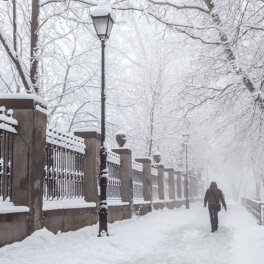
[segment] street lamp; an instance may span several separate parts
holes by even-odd
[[[105,90],[105,42],[109,39],[110,35],[115,19],[115,15],[112,9],[109,1],[102,1],[94,10],[91,15],[96,32],[98,36],[101,41],[101,52],[102,56],[101,67],[101,137],[100,160],[100,193],[99,216],[99,231],[98,236],[100,237],[106,235],[108,236],[107,221],[107,216],[108,212],[107,207],[106,195],[108,176],[108,171],[106,165],[107,158],[107,154],[105,146],[105,103],[106,99]]]
[[[190,135],[188,134],[183,134],[183,138],[185,139],[185,146],[186,162],[186,209],[189,209],[189,183],[188,166],[188,143]]]

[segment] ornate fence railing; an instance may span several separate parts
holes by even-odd
[[[151,169],[152,185],[152,198],[153,200],[157,200],[159,199],[158,192],[158,171],[157,169],[152,167]]]
[[[168,172],[164,171],[164,198],[165,200],[169,200],[169,177]]]
[[[241,201],[242,205],[246,207],[246,208],[257,220],[260,225],[264,225],[264,202],[262,201],[253,200],[253,199],[242,198]]]
[[[47,129],[45,153],[45,171],[43,191],[44,200],[50,200],[69,199],[83,197],[84,169],[84,157],[85,147],[83,139],[72,135],[71,134],[58,132],[52,129]]]
[[[5,113],[6,109],[2,106],[0,109],[0,201],[12,201],[12,176],[13,154],[13,138],[14,134],[17,134],[16,128],[18,124],[17,120],[12,117],[14,111],[10,109]]]
[[[121,200],[121,189],[120,170],[120,156],[114,152],[108,151],[107,154],[107,165],[109,176],[107,190],[107,199],[110,200]]]
[[[136,200],[144,200],[143,191],[143,168],[142,164],[141,164],[137,162],[133,162],[132,165],[132,172],[133,190],[133,199]]]

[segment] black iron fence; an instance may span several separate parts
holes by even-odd
[[[133,190],[133,199],[140,200],[144,200],[143,189],[143,169],[142,164],[135,162],[133,162],[132,165],[132,172]]]
[[[159,199],[158,190],[158,170],[155,168],[151,168],[152,185],[152,198],[153,200],[157,200]]]
[[[107,165],[109,177],[108,181],[107,192],[107,199],[110,200],[121,200],[121,189],[120,170],[120,156],[110,151],[108,151],[107,154]]]
[[[45,168],[44,187],[43,192],[44,200],[50,200],[69,199],[83,197],[84,169],[84,156],[85,146],[82,138],[77,137],[69,134],[63,133],[58,132],[52,129],[48,129],[47,132],[45,154]]]
[[[264,202],[259,201],[251,199],[243,198],[241,200],[242,205],[246,207],[246,208],[257,220],[260,225],[264,225]]]
[[[13,113],[11,109],[6,112],[5,106],[0,107],[0,201],[12,201],[12,176],[13,154],[13,140],[14,134],[17,134],[16,128],[18,124],[17,120],[12,117]]]

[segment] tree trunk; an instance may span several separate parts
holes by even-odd
[[[150,114],[150,139],[149,146],[148,157],[151,157],[152,149],[153,142],[153,138],[154,124],[153,125],[154,121],[154,107],[152,107],[152,110]]]
[[[30,52],[31,58],[30,73],[30,77],[34,91],[38,94],[39,92],[39,74],[38,70],[39,66],[39,59],[38,55],[39,55],[38,34],[39,23],[40,5],[40,0],[32,0],[32,9],[31,30],[31,48]]]

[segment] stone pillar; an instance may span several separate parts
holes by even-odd
[[[198,197],[199,195],[199,180],[197,176],[195,178],[195,196]]]
[[[163,165],[159,165],[157,166],[158,172],[158,190],[159,198],[160,200],[164,200],[164,167]]]
[[[189,175],[189,193],[188,193],[190,200],[192,197],[192,177],[193,176]]]
[[[182,180],[181,173],[180,171],[176,171],[175,173],[177,178],[177,197],[175,198],[182,198]]]
[[[194,178],[191,174],[189,177],[189,187],[190,185],[189,192],[189,197],[192,198],[194,197]]]
[[[45,101],[37,96],[24,94],[22,99],[14,95],[2,96],[0,99],[0,105],[14,110],[14,117],[18,122],[18,134],[14,136],[13,157],[12,195],[12,202],[18,206],[29,206],[29,233],[39,229],[43,226],[41,222],[43,199],[43,188],[44,174],[45,160],[46,128],[47,119],[46,110],[46,105]]]
[[[184,177],[184,197],[182,198],[186,198],[186,189],[187,185],[186,184],[187,180],[187,176],[186,173],[181,175]],[[189,194],[190,194],[190,190],[189,189]],[[190,196],[190,195],[189,195],[189,196]]]
[[[175,200],[175,190],[174,175],[174,169],[172,168],[167,168],[164,170],[168,172],[169,180],[168,178],[169,186],[169,199]]]
[[[133,193],[132,172],[132,154],[131,149],[125,148],[120,148],[116,149],[112,149],[112,151],[120,155],[120,170],[121,190],[121,196],[122,202],[128,202],[130,205],[130,217],[132,216],[133,212]]]
[[[84,139],[84,143],[86,147],[85,151],[84,160],[84,198],[86,202],[94,202],[97,204],[99,203],[98,186],[98,181],[100,166],[100,148],[101,136],[98,132],[94,131],[75,131],[74,133],[75,135]]]
[[[193,176],[193,197],[196,197],[197,195],[197,177],[195,176]]]
[[[152,186],[151,169],[151,159],[149,158],[136,158],[135,161],[143,164],[143,192],[144,200],[147,201],[151,201],[152,193]]]
[[[195,175],[193,178],[193,197],[197,197],[197,178]]]

